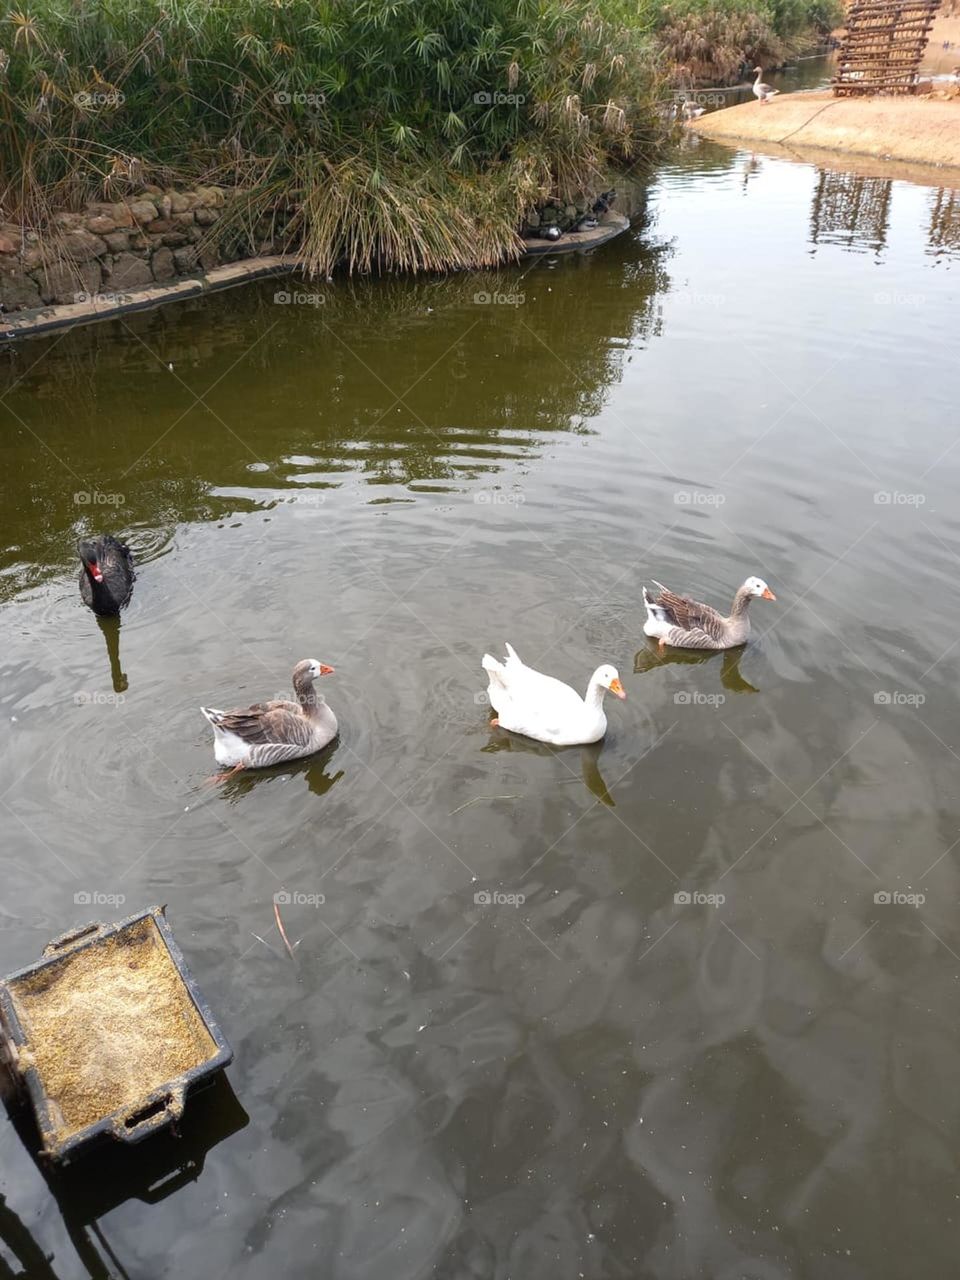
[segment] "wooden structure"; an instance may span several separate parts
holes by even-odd
[[[838,55],[838,73],[833,81],[833,93],[838,96],[863,96],[877,94],[907,94],[915,91],[921,59],[941,0],[854,0],[848,13],[846,29]]]

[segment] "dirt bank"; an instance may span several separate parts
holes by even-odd
[[[829,92],[780,95],[764,105],[756,101],[731,107],[701,117],[690,126],[706,137],[745,142],[763,148],[765,143],[786,144],[799,151],[808,146],[822,150],[919,164],[960,167],[960,96],[949,100],[927,97],[836,98]]]

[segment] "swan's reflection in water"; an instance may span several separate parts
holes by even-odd
[[[721,658],[720,679],[723,688],[732,693],[758,693],[758,688],[744,678],[740,670],[740,662],[748,646],[720,651],[701,651],[668,649],[661,651],[656,641],[651,638],[648,644],[636,652],[634,659],[634,674],[642,674],[666,665],[697,665],[707,663],[714,659]]]
[[[492,729],[488,743],[481,748],[483,752],[517,751],[544,757],[557,757],[561,763],[563,776],[558,779],[561,784],[583,781],[589,791],[608,807],[615,807],[615,802],[599,769],[599,758],[604,746],[604,739],[596,743],[565,747],[556,747],[500,729]],[[580,776],[576,775],[573,762],[575,758],[575,753],[579,754]]]
[[[121,667],[120,658],[120,635],[121,621],[119,617],[98,617],[97,621],[104,639],[109,663],[112,688],[114,693],[123,693],[128,689],[129,685],[128,677]]]

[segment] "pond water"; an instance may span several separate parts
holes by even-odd
[[[805,90],[819,90],[828,87],[836,71],[836,54],[830,52],[804,56],[778,70],[764,70],[763,80],[783,94]],[[720,88],[704,87],[680,95],[702,106],[706,112],[755,100],[752,88],[755,76],[751,73],[745,75],[740,83]]]
[[[5,1117],[0,1122],[0,1274],[254,1277],[753,1280],[951,1275],[960,1241],[960,751],[958,314],[959,194],[692,144],[651,179],[646,217],[598,254],[440,280],[312,284],[284,279],[16,348],[0,357],[3,468],[0,973],[27,963],[69,926],[166,902],[172,927],[237,1056],[228,1076],[243,1111],[191,1138],[189,1175],[149,1195],[134,1183],[52,1193]],[[309,655],[337,667],[322,687],[341,722],[340,738],[318,759],[211,787],[212,737],[198,710],[282,694],[295,661]],[[480,658],[509,640],[526,660],[582,688],[600,661],[615,663],[627,690],[600,748],[552,750],[489,728]],[[766,578],[778,602],[754,602],[755,641],[743,654],[661,658],[642,634],[641,586],[651,578],[722,604],[749,573]],[[129,537],[140,576],[120,628],[100,625],[78,600],[74,538],[108,528]],[[273,917],[277,894],[293,954],[287,955]]]

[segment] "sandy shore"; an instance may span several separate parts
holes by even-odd
[[[914,97],[835,98],[828,92],[791,94],[776,97],[764,107],[754,101],[714,112],[692,123],[691,127],[705,136],[747,143],[775,154],[799,153],[813,161],[815,150],[822,157],[841,154],[871,167],[893,164],[960,168],[960,93],[948,100],[946,91],[937,90],[934,94]],[[960,66],[960,0],[944,0],[944,8],[956,11],[936,18],[922,61],[921,76],[943,76]]]
[[[808,147],[826,151],[922,165],[960,167],[960,96],[949,100],[933,97],[836,98],[829,92],[780,95],[764,105],[754,101],[707,114],[691,124],[701,134],[712,138],[745,142],[763,148],[765,144],[786,145],[801,152]]]

